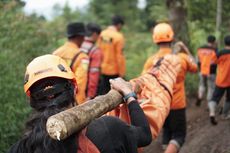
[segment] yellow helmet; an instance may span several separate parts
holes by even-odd
[[[26,69],[25,77],[24,81],[24,90],[29,96],[29,88],[36,82],[42,79],[50,77],[58,77],[67,79],[71,80],[76,83],[76,79],[74,74],[71,70],[70,68],[64,60],[57,56],[48,54],[46,55],[40,56],[32,60],[28,65]]]
[[[173,40],[174,34],[172,27],[169,24],[165,23],[160,23],[156,25],[153,30],[153,37],[152,35],[154,43],[169,42],[171,42]]]

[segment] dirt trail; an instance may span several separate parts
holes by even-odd
[[[220,116],[219,115],[217,119],[218,121],[218,125],[214,126],[212,126],[209,122],[207,107],[205,102],[203,102],[202,106],[198,108],[194,106],[194,102],[187,107],[187,133],[186,142],[180,151],[180,153],[230,153],[230,120],[226,121],[227,120],[221,120]],[[144,153],[163,153],[163,151],[161,145],[161,135],[160,135],[157,140],[153,141],[152,144],[144,149]],[[193,101],[195,100],[190,100]]]

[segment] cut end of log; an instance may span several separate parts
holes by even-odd
[[[59,140],[59,141],[64,139],[68,137],[67,129],[64,122],[55,118],[50,117],[47,121],[46,126],[47,131],[49,135],[52,139]]]

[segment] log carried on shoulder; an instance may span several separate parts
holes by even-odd
[[[54,115],[48,118],[46,125],[46,127],[47,131],[51,138],[55,139],[56,140],[62,140],[66,138],[72,134],[77,132],[81,130],[87,126],[92,120],[101,116],[109,111],[113,110],[116,107],[123,102],[122,97],[122,95],[118,92],[114,90],[111,90],[110,92],[105,95],[99,96],[94,99],[72,108]]]

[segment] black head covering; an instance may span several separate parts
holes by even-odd
[[[76,23],[71,23],[67,25],[67,37],[70,38],[76,36],[85,36],[86,34],[86,29],[84,24],[80,22],[74,22]]]
[[[116,15],[112,17],[112,24],[115,25],[121,24],[124,25],[125,24],[124,19],[122,16]]]
[[[94,23],[88,23],[86,27],[87,31],[87,35],[89,36],[93,34],[92,33],[96,32],[98,34],[102,33],[101,32],[101,28],[98,24]]]

